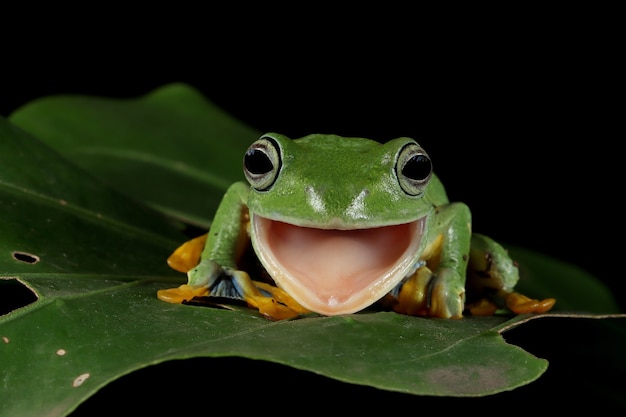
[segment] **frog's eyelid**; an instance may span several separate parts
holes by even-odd
[[[243,163],[245,177],[253,188],[258,191],[266,191],[270,189],[278,177],[282,167],[281,147],[275,139],[269,136],[263,136],[252,144],[244,154]]]
[[[407,142],[398,152],[395,165],[395,174],[400,186],[405,193],[412,196],[417,196],[422,194],[432,175],[432,163],[428,155],[421,146],[414,141]]]

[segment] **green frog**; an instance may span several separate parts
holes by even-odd
[[[552,308],[555,299],[535,300],[514,291],[519,275],[517,266],[502,246],[486,236],[472,232],[471,213],[466,203],[449,201],[443,185],[433,171],[431,158],[415,139],[401,137],[382,143],[370,139],[322,134],[313,134],[294,140],[278,133],[267,133],[251,144],[243,156],[243,171],[246,181],[233,183],[225,193],[208,232],[181,245],[168,259],[170,267],[187,274],[188,282],[178,287],[157,291],[161,300],[179,304],[204,297],[223,297],[244,301],[269,319],[280,320],[311,313],[330,316],[355,313],[375,305],[404,314],[444,318],[461,318],[465,314],[488,315],[504,308],[516,314],[547,312]],[[253,275],[242,267],[243,253],[252,249],[264,272]]]

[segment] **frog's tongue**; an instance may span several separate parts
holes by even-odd
[[[256,252],[264,266],[277,284],[303,306],[312,311],[326,315],[348,314],[361,310],[374,303],[396,286],[412,268],[416,253],[419,249],[425,222],[423,218],[410,223],[366,229],[340,230],[331,230],[302,227],[254,215],[252,237]]]

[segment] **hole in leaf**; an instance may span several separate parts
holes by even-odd
[[[24,263],[33,264],[37,263],[40,259],[38,256],[24,252],[17,251],[13,251],[15,252],[12,252],[12,257],[16,260]]]
[[[30,304],[37,300],[36,294],[26,286],[15,279],[0,279],[0,315],[4,315],[14,310]]]

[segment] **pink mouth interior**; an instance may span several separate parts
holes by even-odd
[[[420,245],[413,238],[422,224],[420,220],[410,223],[367,229],[343,230],[330,230],[302,227],[257,217],[257,235],[267,248],[267,252],[277,268],[288,272],[274,276],[276,282],[306,307],[315,311],[338,308],[339,313],[343,311],[341,305],[348,303],[352,305],[354,296],[366,299],[365,304],[370,304],[377,300],[371,297],[379,297],[385,294],[377,294],[376,287],[387,283],[410,247]],[[320,311],[327,315],[329,311]]]

